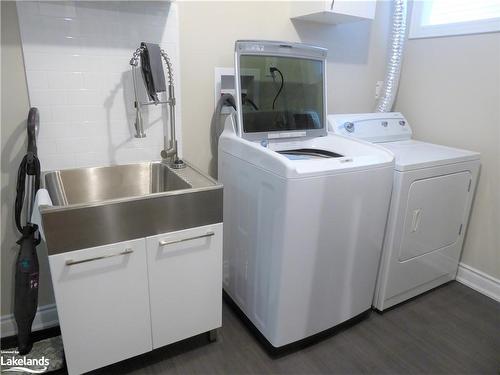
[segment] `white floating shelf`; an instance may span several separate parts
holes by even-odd
[[[358,1],[346,0],[322,1],[294,2],[290,3],[291,9],[291,19],[328,24],[338,24],[362,21],[365,20],[373,20],[375,16],[376,0]]]

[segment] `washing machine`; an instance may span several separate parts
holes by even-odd
[[[461,254],[480,166],[480,153],[412,140],[412,131],[408,122],[401,113],[369,113],[329,115],[330,132],[367,141],[382,146],[393,153],[396,159],[392,196],[373,306],[381,311],[447,282],[455,279]]]
[[[239,310],[269,349],[281,349],[363,316],[370,310],[375,285],[391,191],[394,159],[392,154],[381,147],[342,136],[328,135],[326,122],[325,71],[326,50],[301,44],[277,42],[239,41],[236,45],[237,115],[227,117],[224,131],[219,139],[218,158],[219,180],[224,184],[224,236],[223,261],[224,267],[223,288],[228,299]]]

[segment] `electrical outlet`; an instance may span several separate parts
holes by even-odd
[[[375,93],[375,99],[379,99],[380,95],[384,82],[385,81],[378,81],[376,82]]]
[[[276,67],[277,63],[277,59],[274,57],[267,57],[266,60],[265,70],[264,73],[266,77],[272,77],[271,73],[270,72],[271,67]]]
[[[214,96],[215,101],[214,106],[216,107],[218,102],[221,95],[227,93],[233,95],[235,98],[235,89],[234,68],[230,68],[216,67],[214,74],[214,89],[215,87]],[[248,70],[242,74],[241,79],[241,93],[246,94],[248,90],[246,87],[247,85],[251,85],[253,81],[259,77],[258,72],[254,69]]]

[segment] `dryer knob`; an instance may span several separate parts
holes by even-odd
[[[399,123],[399,125],[404,126],[405,126],[406,122],[404,120],[400,120]]]
[[[355,129],[354,124],[353,122],[345,122],[344,125],[344,127],[346,131],[351,133],[354,132]]]

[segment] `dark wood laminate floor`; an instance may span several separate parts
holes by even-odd
[[[274,359],[267,355],[251,333],[226,304],[223,310],[223,325],[216,343],[208,344],[205,336],[199,336],[147,354],[101,369],[98,374],[362,374],[500,374],[500,304],[456,282],[452,282],[382,314],[372,312],[369,318],[356,325],[314,345],[280,358]]]

